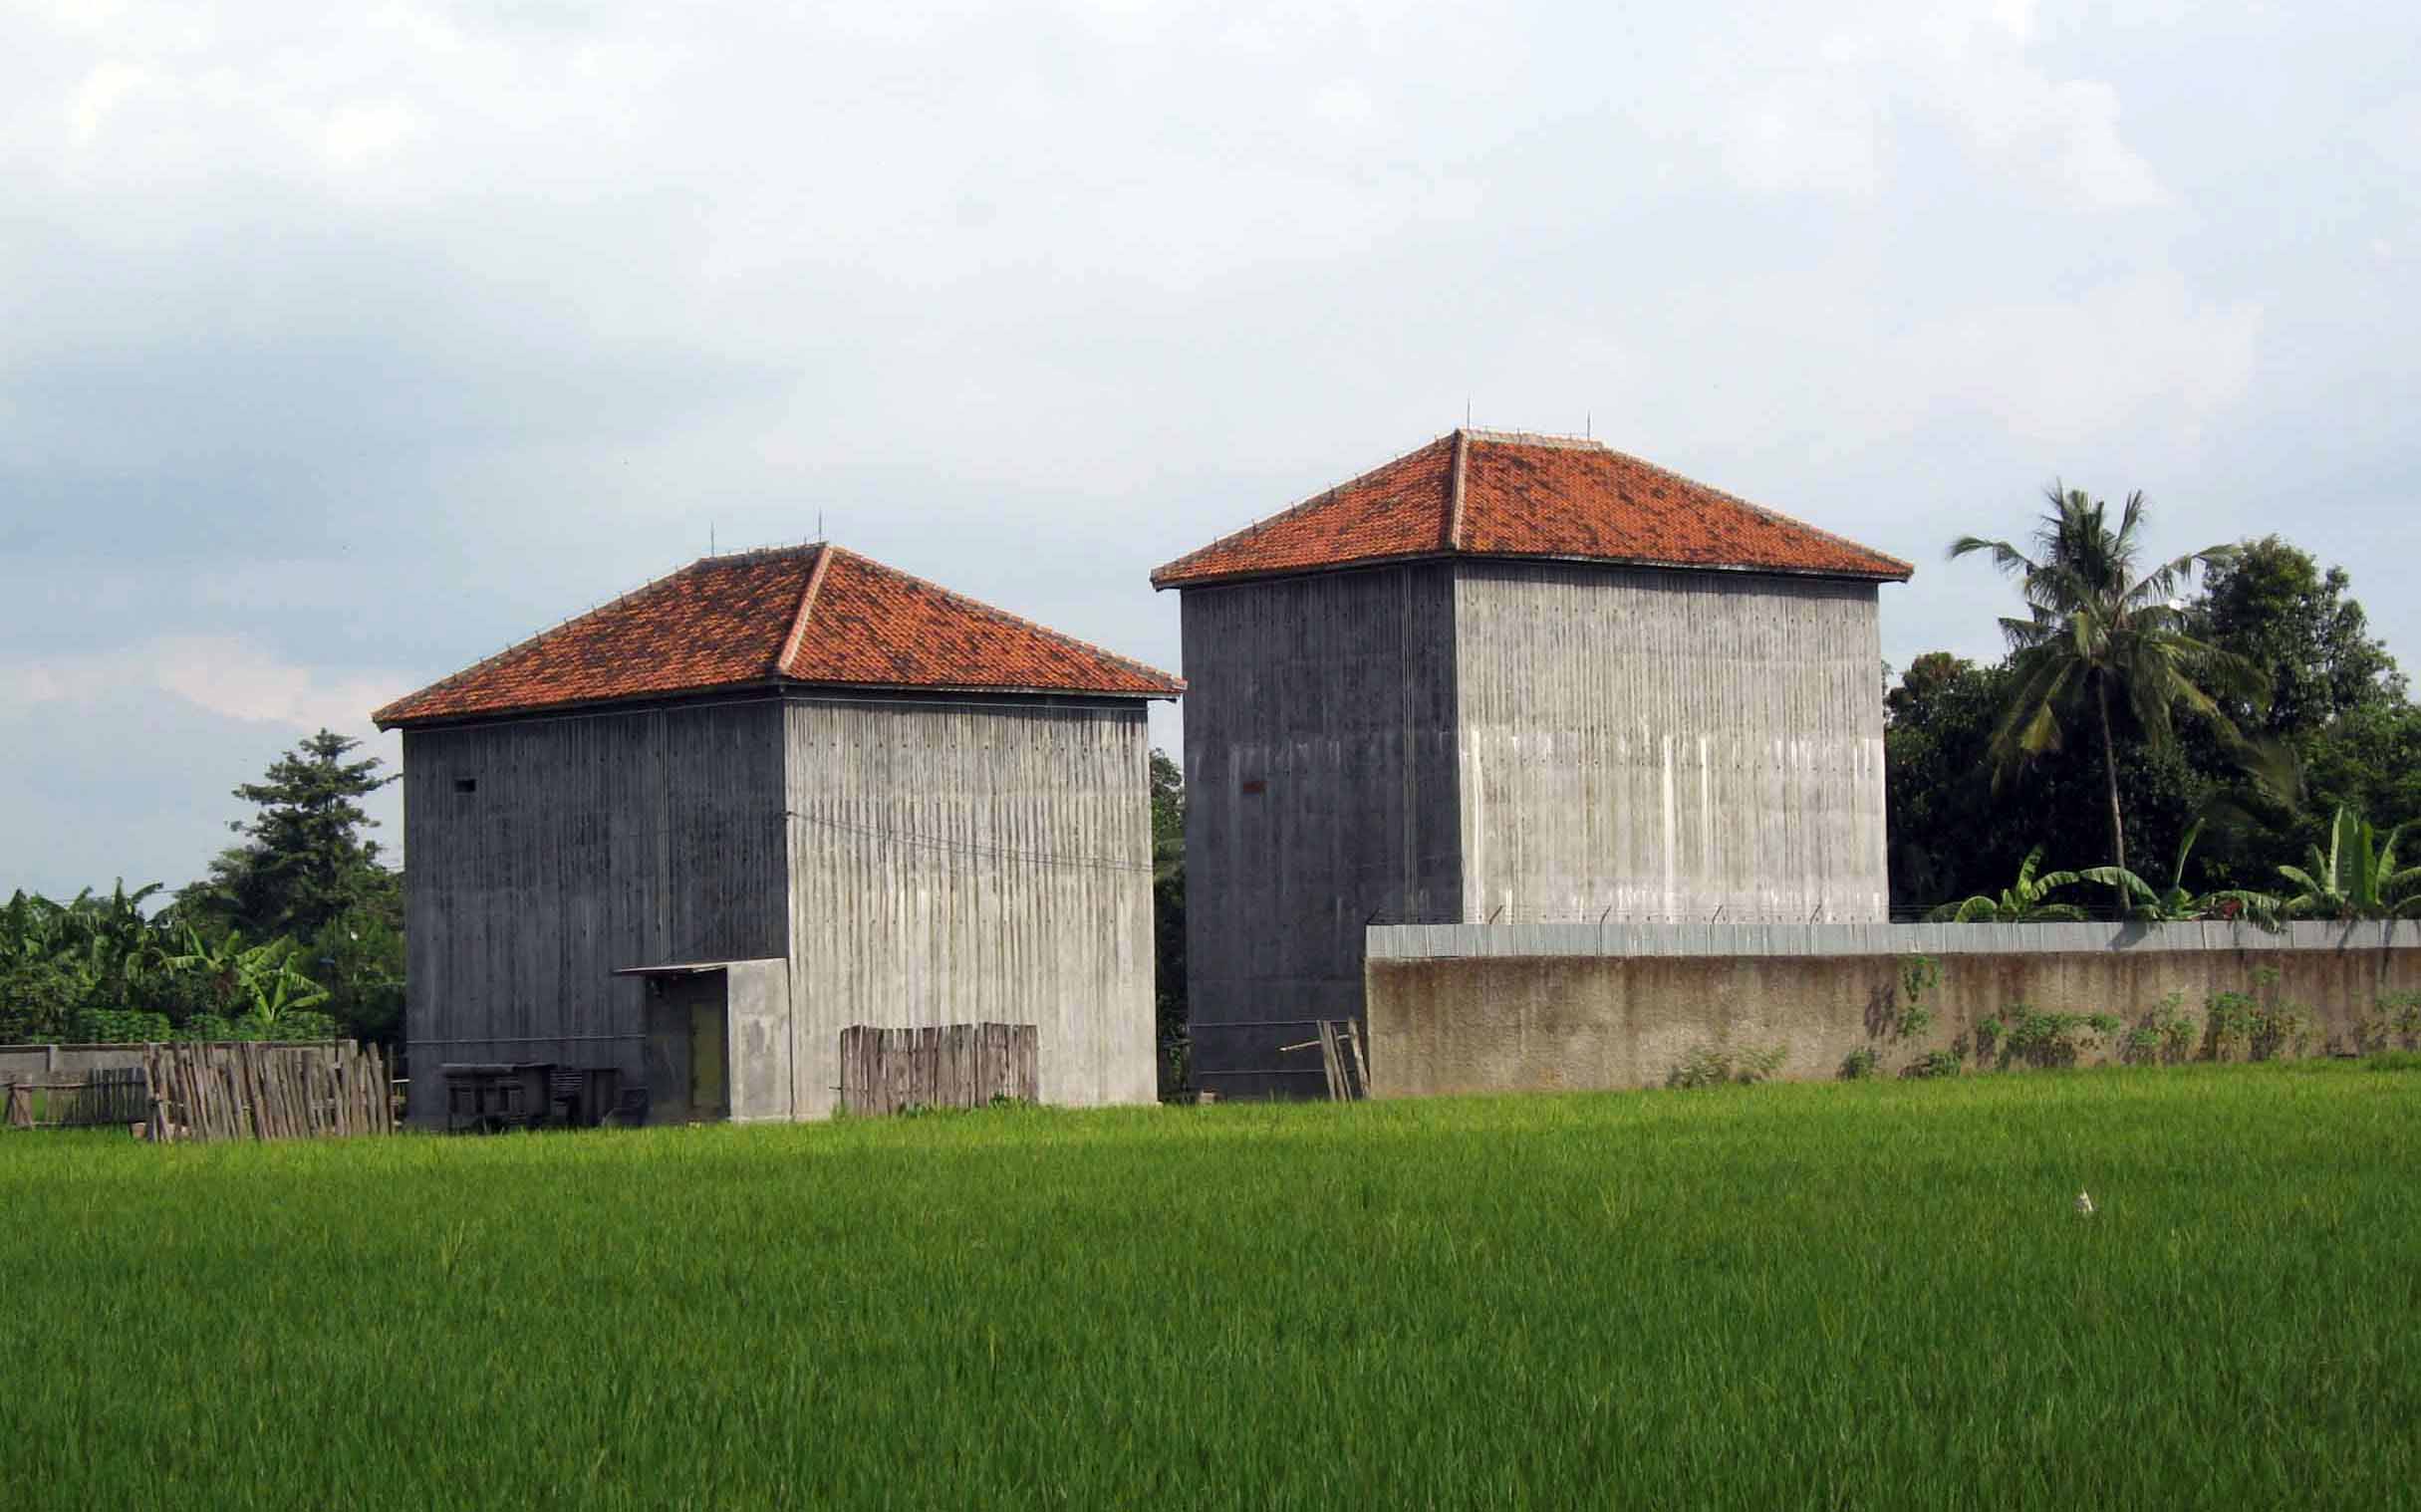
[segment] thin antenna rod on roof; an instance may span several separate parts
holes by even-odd
[[[1472,421],[1472,408],[1470,396],[1467,393],[1467,398],[1466,429],[1470,428]]]
[[[1584,412],[1584,438],[1593,439],[1593,410]]]
[[[819,543],[824,542],[827,538],[825,534],[824,513],[819,509],[818,520],[817,539]]]
[[[713,522],[709,523],[709,556],[716,555],[715,531]]]

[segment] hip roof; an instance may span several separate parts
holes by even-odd
[[[779,685],[1173,698],[1183,691],[1182,680],[840,548],[821,544],[705,558],[377,710],[373,718],[383,728],[749,686]]]
[[[1908,580],[1912,565],[1587,439],[1461,428],[1277,515],[1168,563],[1151,576],[1156,588],[1183,588],[1242,579],[1445,556],[1556,559],[1679,568],[1756,571],[1886,581]]]

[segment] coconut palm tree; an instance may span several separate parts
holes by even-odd
[[[2306,868],[2281,865],[2280,873],[2300,890],[2286,900],[2282,911],[2288,916],[2340,920],[2403,917],[2421,911],[2421,895],[2413,895],[2414,884],[2421,882],[2421,866],[2397,870],[2395,853],[2404,825],[2391,830],[2381,844],[2371,825],[2343,805],[2335,813],[2327,854],[2312,846]]]
[[[2098,732],[2104,769],[2113,862],[2126,868],[2125,828],[2117,780],[2115,704],[2154,749],[2174,739],[2172,712],[2180,706],[2212,723],[2232,747],[2244,743],[2213,695],[2235,696],[2258,706],[2267,694],[2267,679],[2255,663],[2190,635],[2180,594],[2196,571],[2233,558],[2234,546],[2207,546],[2139,573],[2139,531],[2147,508],[2141,492],[2128,495],[2116,530],[2109,528],[2104,503],[2054,483],[2027,553],[2009,542],[1962,536],[1949,550],[1953,559],[1982,551],[2018,584],[2027,614],[1999,622],[2012,648],[2013,692],[1989,744],[1997,786],[2035,756],[2057,750],[2081,724]]]

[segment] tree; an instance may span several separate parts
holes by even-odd
[[[2039,845],[2049,854],[2106,862],[2109,858],[2104,775],[2098,754],[2082,740],[2031,761],[2022,786],[1996,786],[1990,748],[2014,675],[2007,665],[1981,666],[1935,651],[1917,659],[1889,696],[1885,748],[1891,900],[1896,908],[1923,910],[1943,901],[2000,889],[2028,851]],[[2188,743],[2157,751],[2132,741],[2118,750],[2118,780],[2132,842],[2166,852],[2210,801],[2210,780],[2193,764]]]
[[[1187,1029],[1187,986],[1185,860],[1184,839],[1185,795],[1182,771],[1165,753],[1155,748],[1150,754],[1149,781],[1153,844],[1156,968],[1156,1011],[1159,1041],[1170,1058],[1180,1055]],[[1176,1080],[1181,1086],[1184,1080],[1181,1065]]]
[[[229,822],[246,843],[220,853],[205,881],[179,895],[186,910],[254,935],[311,937],[353,908],[384,906],[396,889],[394,875],[379,863],[381,847],[364,833],[376,827],[359,802],[396,779],[377,775],[381,759],[345,760],[360,742],[323,729],[271,765],[262,782],[238,786],[233,795],[260,809],[252,819]]]
[[[2139,530],[2146,512],[2141,492],[2128,496],[2116,531],[2108,527],[2105,503],[2053,484],[2027,556],[2009,542],[1966,536],[1952,544],[1951,558],[1987,552],[1998,569],[2018,580],[2027,614],[2000,621],[2012,649],[2012,685],[1989,747],[1997,785],[2031,760],[2062,747],[2067,732],[2088,721],[2098,731],[2113,862],[2122,869],[2128,864],[2118,775],[2117,726],[2123,715],[2143,742],[2157,749],[2174,745],[2173,709],[2182,704],[2236,744],[2242,741],[2213,694],[2260,700],[2265,680],[2255,664],[2189,633],[2186,608],[2176,597],[2198,569],[2230,560],[2235,548],[2216,545],[2169,560],[2138,576]]]
[[[2254,724],[2276,736],[2314,735],[2333,720],[2360,708],[2400,705],[2406,699],[2406,680],[2382,641],[2370,635],[2365,609],[2348,595],[2350,576],[2339,566],[2322,571],[2313,557],[2275,535],[2241,544],[2208,571],[2205,592],[2191,617],[2196,635],[2261,667],[2267,681],[2264,705],[2239,704],[2228,711],[2239,724]]]

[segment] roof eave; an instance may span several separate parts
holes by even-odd
[[[1186,688],[1183,679],[1171,678],[1166,688],[1078,688],[964,683],[852,682],[778,677],[678,689],[668,689],[617,697],[576,699],[436,714],[392,716],[383,708],[372,719],[381,731],[427,729],[516,719],[612,713],[748,694],[776,695],[786,691],[819,689],[840,692],[873,692],[1177,701]]]
[[[1897,562],[1897,571],[1800,568],[1782,566],[1676,561],[1632,556],[1475,551],[1469,549],[1449,552],[1436,551],[1356,558],[1348,560],[1179,578],[1153,574],[1154,591],[1181,590],[1330,573],[1455,560],[1569,563],[1586,565],[1835,580],[1874,583],[1906,583],[1913,575],[1913,565]]]

